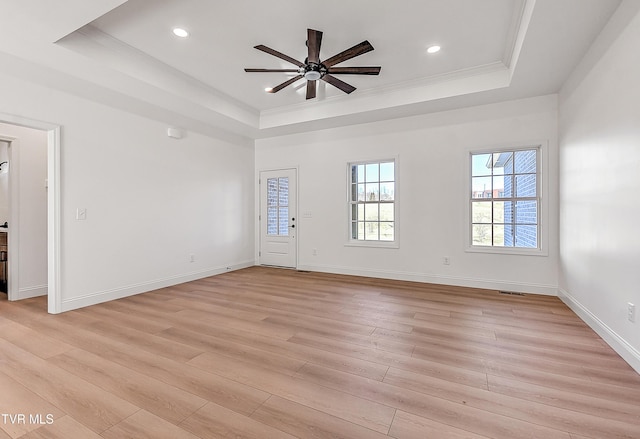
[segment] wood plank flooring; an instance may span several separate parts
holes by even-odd
[[[46,313],[46,298],[0,303],[0,439],[80,439],[333,438],[460,439],[505,438],[586,439],[640,438],[640,376],[557,298],[531,295],[509,296],[486,290],[254,267],[54,316]]]

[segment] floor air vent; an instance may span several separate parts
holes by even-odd
[[[518,296],[525,296],[525,294],[523,293],[517,292],[503,291],[499,291],[499,294],[507,295]]]

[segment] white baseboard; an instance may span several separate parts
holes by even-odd
[[[512,282],[497,280],[470,278],[457,276],[437,275],[433,275],[421,273],[354,268],[336,266],[320,265],[300,265],[297,269],[302,270],[370,277],[438,284],[477,288],[545,295],[557,296],[557,285],[527,283]]]
[[[251,260],[209,269],[151,281],[127,286],[115,289],[97,292],[69,299],[63,299],[61,303],[61,312],[67,311],[97,304],[155,290],[212,276],[249,267],[255,265],[255,261]]]
[[[48,285],[40,285],[36,286],[24,288],[19,288],[16,298],[11,300],[20,300],[47,295],[48,291]]]
[[[635,370],[640,374],[640,352],[619,335],[568,292],[560,288],[558,290],[558,297],[582,319],[586,323],[613,349]]]

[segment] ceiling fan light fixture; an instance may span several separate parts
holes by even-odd
[[[304,78],[308,81],[314,81],[319,80],[322,76],[321,72],[319,71],[313,70],[309,70],[304,73]]]
[[[177,27],[173,29],[173,34],[181,38],[185,38],[189,36],[189,32],[186,30],[182,28]]]
[[[440,51],[441,50],[441,46],[437,45],[433,45],[427,48],[427,53],[432,54],[434,54]]]

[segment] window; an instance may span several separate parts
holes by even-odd
[[[471,153],[471,189],[470,193],[471,247],[489,247],[539,249],[539,209],[540,205],[539,188],[539,148],[528,148],[530,149],[500,151],[488,153]]]
[[[395,224],[396,214],[395,210],[396,204],[395,185],[395,160],[387,160],[383,161],[354,163],[349,164],[349,195],[350,235],[351,241],[395,242],[396,238]]]
[[[271,178],[267,179],[267,234],[270,236],[287,236],[289,232],[289,181],[288,177],[280,177],[278,178]]]

